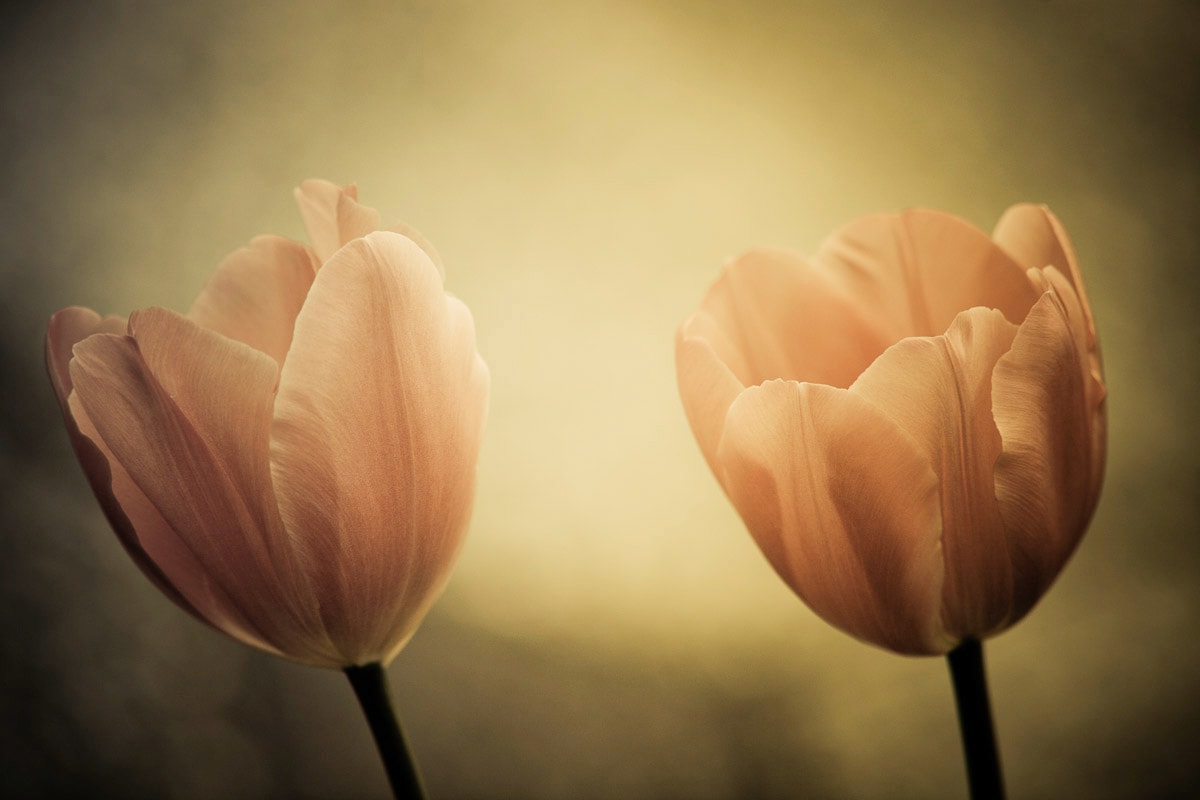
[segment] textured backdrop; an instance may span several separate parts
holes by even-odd
[[[6,797],[255,798],[385,797],[386,783],[345,679],[250,652],[178,612],[135,570],[106,526],[71,454],[41,362],[44,325],[54,309],[77,303],[111,314],[153,304],[184,310],[222,256],[263,231],[303,237],[289,190],[307,176],[358,183],[363,201],[422,230],[445,257],[449,289],[469,303],[493,378],[472,531],[447,593],[391,670],[402,713],[434,798],[965,797],[950,683],[941,660],[899,658],[856,642],[819,621],[774,576],[709,473],[685,423],[674,385],[673,334],[727,257],[758,243],[812,251],[827,232],[857,214],[921,204],[953,210],[987,229],[1013,201],[1048,202],[1074,236],[1098,322],[1108,373],[1110,434],[1108,479],[1092,529],[1055,588],[1023,624],[988,645],[993,697],[1011,795],[1031,798],[1184,796],[1195,781],[1200,718],[1200,537],[1197,523],[1200,257],[1200,11],[1190,2],[881,3],[873,12],[834,2],[251,3],[9,3],[0,20],[0,363],[0,794]]]

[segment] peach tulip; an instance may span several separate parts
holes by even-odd
[[[752,250],[729,263],[676,337],[677,379],[689,422],[709,465],[772,566],[789,586],[827,622],[867,642],[906,654],[943,654],[964,640],[990,637],[1020,620],[1047,590],[1078,543],[1095,508],[1104,472],[1105,394],[1095,326],[1073,249],[1059,221],[1044,207],[1020,204],[1006,211],[991,238],[959,218],[938,211],[916,210],[859,218],[830,236],[811,260],[780,250]]]
[[[133,560],[160,590],[189,613],[239,641],[300,662],[334,668],[390,661],[405,643],[445,584],[468,523],[488,389],[488,371],[476,348],[472,317],[464,304],[445,293],[436,256],[414,232],[378,232],[379,213],[358,203],[355,188],[308,180],[295,192],[313,247],[275,236],[260,236],[224,260],[185,316],[159,307],[134,311],[127,320],[72,306],[53,315],[46,338],[47,365],[74,450],[107,517]]]

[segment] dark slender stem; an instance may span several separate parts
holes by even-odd
[[[386,672],[378,662],[361,666],[350,666],[344,670],[352,686],[372,732],[377,747],[384,764],[396,800],[424,800],[426,795],[414,760],[394,711],[390,696]]]
[[[1005,796],[1001,768],[989,701],[984,664],[982,645],[978,640],[966,640],[947,655],[955,696],[970,790],[971,800],[1003,800]]]

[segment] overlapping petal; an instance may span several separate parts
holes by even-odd
[[[1012,253],[1027,268],[1033,283],[1041,292],[1056,286],[1056,293],[1062,300],[1064,309],[1070,311],[1070,323],[1076,351],[1082,355],[1077,366],[1083,371],[1082,382],[1089,421],[1089,480],[1084,505],[1091,510],[1097,502],[1104,475],[1106,440],[1106,416],[1103,366],[1093,314],[1075,250],[1063,225],[1047,207],[1033,204],[1019,204],[1008,209],[996,225],[994,236],[997,242]]]
[[[1098,492],[1092,491],[1092,434],[1090,421],[1095,410],[1085,383],[1091,376],[1080,371],[1080,363],[1087,359],[1079,350],[1085,335],[1082,309],[1071,285],[1058,273],[1019,331],[1011,349],[997,364],[994,379],[994,414],[1004,445],[995,467],[995,492],[1010,546],[1017,581],[1013,621],[1028,612],[1057,575],[1079,541],[1094,509]]]
[[[1019,325],[1039,295],[1026,279],[1024,268],[982,231],[959,217],[936,210],[910,209],[898,213],[869,216],[854,220],[830,236],[821,246],[814,260],[837,274],[848,290],[882,324],[888,323],[892,342],[908,336],[936,336],[944,333],[959,312],[979,305],[1000,310],[1009,321]]]
[[[304,302],[318,266],[315,256],[307,247],[279,236],[259,236],[223,260],[186,315],[203,326],[248,345],[274,358],[282,366],[290,345],[294,321]]]
[[[327,261],[337,249],[353,239],[361,237],[380,228],[380,215],[376,209],[359,203],[356,188],[353,184],[343,187],[325,180],[311,179],[305,181],[295,191],[295,198],[311,241],[321,263]],[[432,243],[411,226],[401,221],[387,229],[405,236],[416,243],[432,261],[440,274],[445,275],[442,260]]]
[[[743,391],[730,408],[719,452],[720,476],[726,490],[765,555],[783,579],[824,619],[858,637],[905,653],[941,653],[949,646],[939,615],[943,574],[938,480],[915,440],[855,393],[819,384],[773,381]]]
[[[46,364],[71,444],[101,507],[130,556],[156,587],[184,609],[199,616],[198,611],[163,574],[155,559],[148,555],[136,530],[142,526],[151,540],[163,538],[158,532],[169,533],[161,517],[129,479],[118,463],[112,463],[83,408],[73,413],[70,400],[73,390],[69,367],[74,345],[94,334],[119,334],[125,331],[128,320],[117,316],[101,317],[92,310],[79,307],[69,307],[58,312],[51,318],[46,337]]]
[[[304,180],[294,191],[294,197],[310,241],[319,261],[323,263],[346,242],[353,238],[350,230],[343,230],[343,222],[350,228],[367,227],[364,233],[378,228],[379,218],[377,213],[372,216],[373,209],[359,206],[363,213],[356,213],[357,199],[357,189],[353,184],[343,187],[326,180],[318,179]]]
[[[844,388],[890,343],[886,332],[828,274],[787,251],[762,249],[748,252],[727,265],[702,301],[701,310],[725,336],[711,339],[719,355],[746,387],[777,378],[823,383]],[[685,337],[690,324],[684,323]]]
[[[689,423],[704,456],[714,474],[719,474],[716,457],[728,409],[741,391],[745,388],[727,363],[718,353],[723,335],[711,317],[701,312],[684,323],[677,335],[675,352],[677,383]]]
[[[1077,296],[1086,322],[1088,334],[1087,346],[1089,350],[1095,349],[1096,331],[1081,272],[1072,242],[1058,219],[1046,206],[1025,203],[1015,205],[1007,209],[995,226],[993,236],[997,244],[1009,252],[1024,268],[1040,270],[1047,267],[1055,267],[1068,278]]]
[[[274,501],[267,462],[267,440],[277,368],[272,357],[202,327],[180,315],[161,309],[148,309],[131,315],[128,336],[94,335],[76,345],[70,369],[77,400],[115,460],[195,559],[203,573],[271,647],[303,660],[332,664],[327,647],[323,649],[315,599],[305,582],[299,556],[283,530]]]
[[[279,507],[287,529],[310,545],[312,557],[322,566],[317,575],[322,618],[342,656],[351,664],[386,658],[403,643],[440,590],[468,521],[488,386],[488,373],[476,350],[471,315],[459,301],[445,296],[438,271],[417,244],[398,234],[379,232],[349,243],[321,268],[296,323],[292,348],[281,375],[271,435],[271,461]]]
[[[726,411],[740,390],[771,378],[791,378],[845,387],[889,344],[885,335],[825,273],[785,250],[753,250],[730,262],[705,297],[700,310],[681,325],[676,340],[677,380],[687,416],[707,461],[713,469]]]
[[[996,309],[976,308],[960,313],[943,336],[905,338],[891,347],[860,376],[851,389],[914,438],[926,463],[932,466],[940,486],[943,551],[946,567],[942,614],[949,631],[957,637],[990,632],[1006,624],[1012,605],[1012,570],[994,487],[993,470],[1001,449],[1001,439],[992,415],[992,370],[1009,349],[1018,330]]]
[[[103,512],[132,560],[160,591],[183,609],[240,641],[269,651],[276,652],[244,617],[218,586],[214,585],[193,554],[132,479],[102,439],[73,390],[69,367],[74,345],[94,334],[121,334],[127,329],[127,320],[116,316],[102,318],[89,309],[70,307],[52,316],[47,335],[47,365],[73,448]]]

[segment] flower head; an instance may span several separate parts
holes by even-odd
[[[47,366],[75,452],[103,509],[131,557],[160,590],[191,614],[240,641],[301,662],[332,668],[392,659],[408,639],[447,581],[469,519],[488,388],[488,372],[476,349],[473,322],[466,305],[445,293],[435,255],[414,232],[377,231],[379,213],[357,203],[355,188],[308,180],[295,192],[313,247],[265,235],[225,258],[185,316],[159,307],[134,311],[127,320],[72,306],[53,315],[46,338]]]
[[[1098,498],[1104,467],[1105,393],[1095,327],[1073,249],[1059,221],[1044,207],[1020,204],[1006,211],[991,238],[959,218],[929,209],[864,217],[837,231],[807,260],[785,251],[755,250],[734,259],[708,291],[699,310],[681,325],[676,340],[677,378],[687,417],[708,463],[771,564],[788,585],[828,622],[863,640],[906,654],[942,654],[966,638],[982,639],[1004,630],[1026,614],[1052,583],[1085,531]]]

